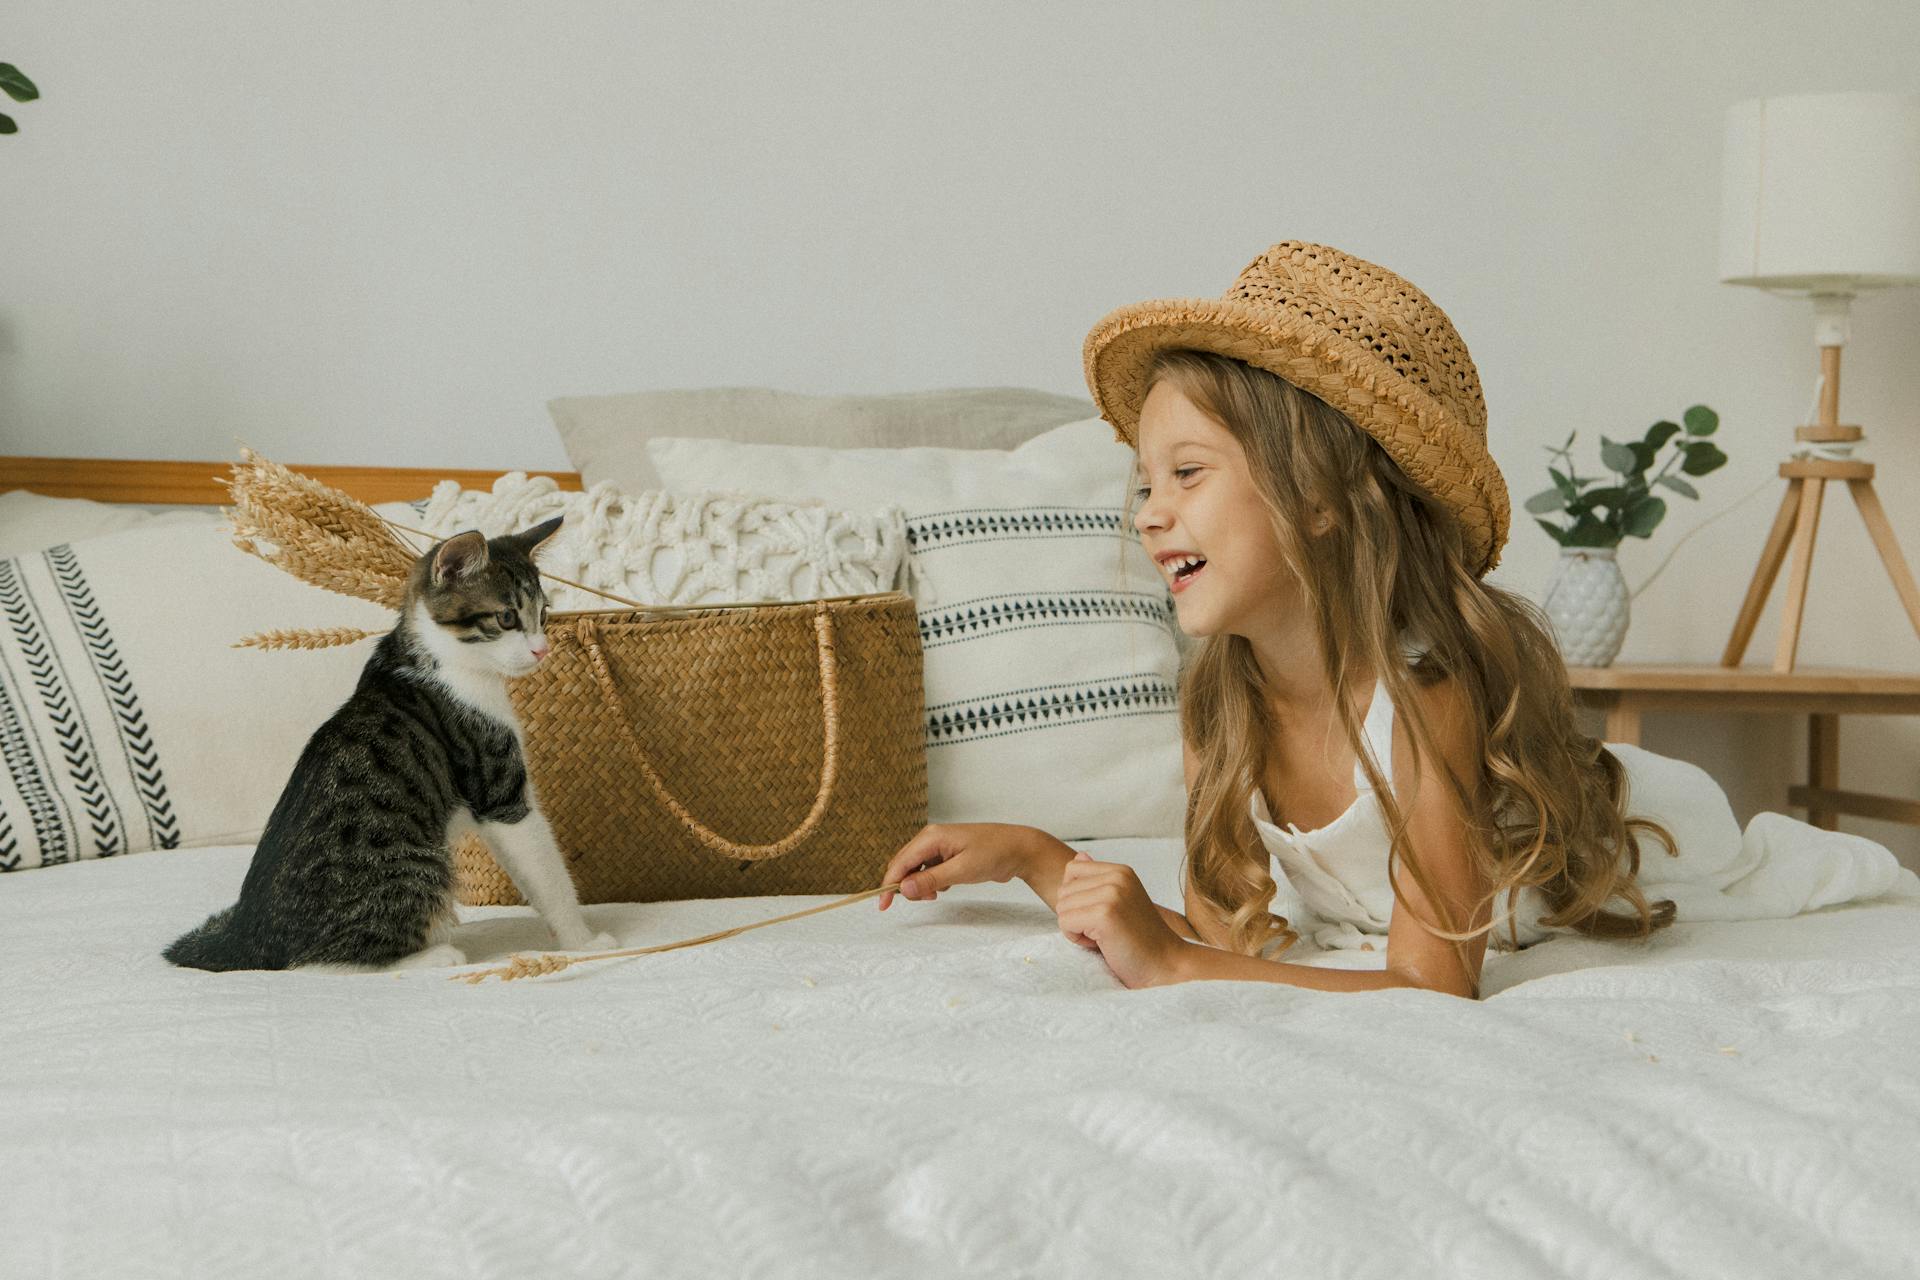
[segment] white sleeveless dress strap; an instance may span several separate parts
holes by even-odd
[[[1380,775],[1388,783],[1388,791],[1392,792],[1392,741],[1394,708],[1383,679],[1377,681],[1363,726],[1365,743]],[[1355,785],[1362,794],[1371,790],[1362,761],[1357,758],[1355,766]]]

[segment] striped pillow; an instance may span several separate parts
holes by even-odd
[[[388,628],[393,615],[378,606],[306,585],[234,548],[222,517],[205,511],[176,513],[115,533],[75,540],[0,560],[0,872],[172,847],[253,842],[309,736],[351,691],[371,648],[365,643],[327,650],[264,652],[231,648],[240,637],[268,629],[322,627]]]

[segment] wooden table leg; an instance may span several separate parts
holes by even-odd
[[[1835,714],[1811,714],[1809,720],[1808,783],[1817,792],[1837,790],[1839,775],[1839,717]],[[1809,807],[1807,820],[1811,825],[1828,830],[1838,830],[1838,812],[1830,809]]]
[[[1625,694],[1618,694],[1605,710],[1605,726],[1603,740],[1610,743],[1621,743],[1639,746],[1641,733],[1641,708]]]

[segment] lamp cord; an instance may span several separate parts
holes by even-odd
[[[1636,599],[1664,570],[1687,540],[1700,530],[1746,503],[1755,495],[1778,482],[1778,476],[1769,476],[1744,494],[1688,530],[1675,542],[1659,565],[1636,587],[1629,592],[1629,600]],[[1789,455],[1790,461],[1809,458],[1838,461],[1850,460],[1852,449],[1857,442],[1826,443],[1818,442],[1798,442]],[[1825,380],[1824,372],[1817,375],[1805,420],[1813,420]]]

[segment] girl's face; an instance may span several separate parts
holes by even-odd
[[[1138,428],[1139,508],[1133,521],[1147,551],[1171,586],[1179,625],[1188,635],[1252,634],[1259,621],[1296,598],[1299,592],[1272,531],[1270,512],[1253,485],[1244,451],[1232,435],[1167,380],[1154,383],[1143,405]]]

